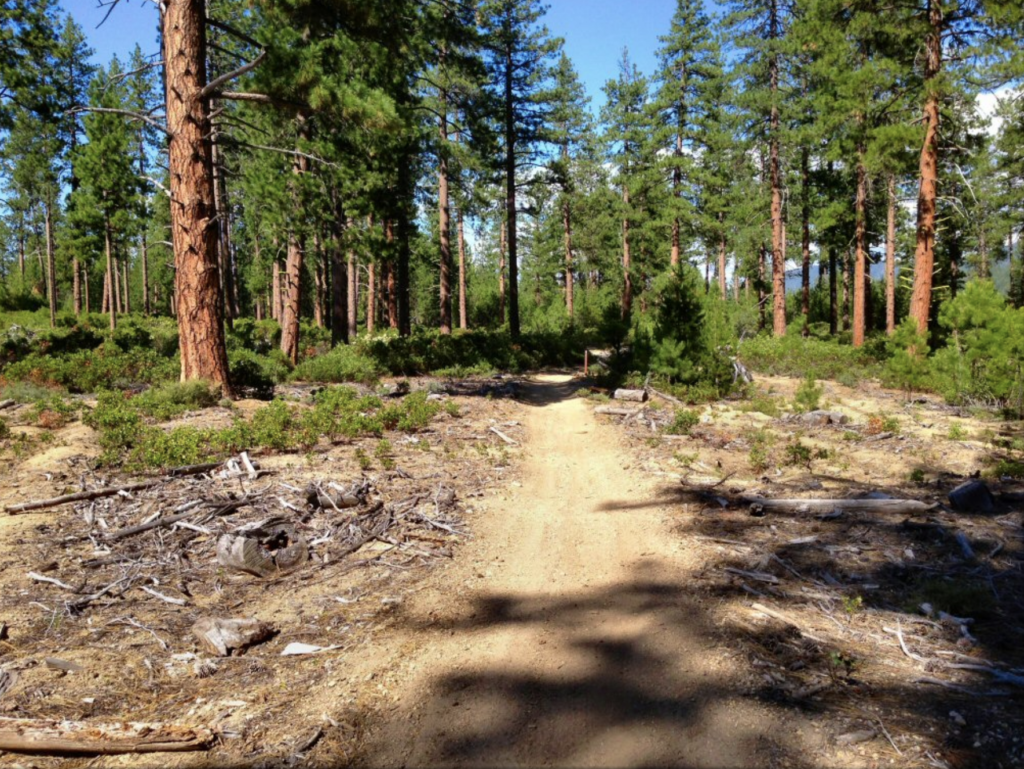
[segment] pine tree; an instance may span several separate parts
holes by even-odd
[[[589,99],[568,56],[563,51],[553,71],[553,87],[548,96],[551,104],[546,140],[556,148],[555,155],[548,164],[553,182],[559,190],[557,205],[561,215],[564,259],[564,292],[566,313],[571,320],[574,315],[575,272],[573,234],[574,209],[573,200],[578,188],[577,179],[580,163],[591,159],[595,150],[592,123],[588,107]]]
[[[113,112],[95,111],[85,116],[84,123],[87,143],[79,149],[75,162],[75,171],[81,186],[73,193],[78,199],[74,210],[80,218],[76,226],[97,231],[101,234],[106,262],[105,298],[109,311],[111,329],[116,328],[118,286],[116,266],[117,250],[126,243],[132,223],[133,208],[138,202],[139,183],[133,161],[133,132],[126,117]],[[121,110],[127,98],[119,62],[115,58],[106,70],[100,69],[90,85],[89,97],[92,106],[101,110]]]
[[[645,108],[648,97],[648,82],[629,58],[628,51],[624,51],[620,61],[618,78],[607,82],[604,88],[607,100],[602,110],[602,120],[606,127],[605,137],[608,147],[608,158],[616,167],[615,180],[621,191],[621,253],[622,285],[620,307],[621,320],[628,321],[631,315],[634,295],[633,233],[632,226],[638,215],[640,202],[637,194],[646,182],[645,176],[650,170],[645,151],[649,132],[649,116]]]
[[[659,38],[661,45],[658,51],[659,69],[654,79],[658,85],[650,108],[655,117],[653,138],[661,150],[672,150],[663,155],[663,163],[671,180],[672,195],[670,209],[672,237],[670,263],[673,267],[679,263],[681,250],[681,231],[684,219],[694,220],[695,214],[691,207],[696,194],[683,188],[692,182],[692,167],[696,150],[708,113],[717,106],[713,100],[712,89],[718,86],[721,70],[716,42],[712,34],[711,23],[698,0],[678,0],[669,33]],[[690,230],[698,229],[691,223]]]
[[[787,80],[786,35],[791,7],[778,0],[734,0],[728,23],[734,37],[734,44],[742,51],[743,102],[751,116],[753,132],[766,144],[766,182],[770,195],[773,314],[773,331],[776,336],[784,336],[786,329],[785,285],[785,224],[783,208],[783,171],[782,166],[783,102],[790,85]]]
[[[495,100],[498,105],[503,142],[507,253],[509,274],[508,297],[508,317],[510,332],[514,340],[520,336],[519,305],[517,199],[520,169],[534,158],[538,152],[547,111],[543,92],[549,77],[549,61],[557,49],[557,41],[551,39],[546,28],[538,25],[545,9],[538,0],[484,0],[480,7],[479,16],[488,51],[488,63]]]

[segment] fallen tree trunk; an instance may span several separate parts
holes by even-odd
[[[840,511],[851,512],[866,512],[900,514],[910,514],[927,512],[936,508],[937,504],[931,504],[915,500],[897,499],[772,499],[760,497],[741,497],[736,500],[738,504],[757,506],[766,511],[828,513]]]
[[[5,507],[7,513],[12,514],[48,508],[75,502],[92,500],[116,495],[122,492],[130,492],[150,488],[165,482],[162,478],[127,485],[74,493],[48,499],[40,500],[12,505]]]
[[[110,487],[73,493],[52,498],[5,506],[5,511],[9,514],[13,514],[48,508],[75,502],[92,500],[129,492],[147,489],[165,483],[165,477],[161,477],[117,487]],[[173,478],[204,473],[221,466],[224,462],[217,462],[173,468],[166,472],[165,476]]]
[[[602,414],[606,415],[631,417],[637,415],[643,409],[633,409],[621,407],[605,406],[599,406],[594,409],[594,414]]]
[[[213,744],[215,737],[213,730],[170,724],[135,723],[101,724],[43,719],[0,718],[0,750],[33,753],[62,753],[102,755],[159,752],[175,752],[205,750]]]
[[[622,400],[636,402],[645,402],[649,396],[645,389],[634,390],[630,389],[621,389],[615,390],[613,397],[616,400]]]

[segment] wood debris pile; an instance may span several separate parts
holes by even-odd
[[[64,515],[49,534],[48,561],[25,575],[34,582],[37,604],[75,616],[97,606],[114,607],[127,596],[179,606],[188,606],[197,586],[212,587],[227,579],[282,580],[293,572],[352,568],[360,562],[352,556],[372,541],[385,545],[373,561],[430,559],[449,554],[449,539],[463,534],[455,491],[442,484],[400,497],[365,478],[349,483],[322,481],[295,486],[260,470],[244,455],[207,472],[171,474],[157,483],[136,483],[100,497],[73,502],[73,515]]]

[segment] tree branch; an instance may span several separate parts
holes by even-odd
[[[228,82],[241,76],[258,66],[265,58],[267,54],[266,50],[262,50],[255,59],[240,67],[215,79],[206,85],[200,93],[200,99],[208,99],[212,96],[216,96],[217,89]]]
[[[142,114],[133,111],[113,108],[87,107],[77,107],[67,111],[72,114],[85,112],[115,114],[122,115],[145,123],[159,130],[168,136],[174,136],[167,127]]]

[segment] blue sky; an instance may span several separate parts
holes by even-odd
[[[655,69],[655,51],[658,46],[658,36],[667,32],[677,0],[548,0],[550,6],[545,22],[552,34],[565,38],[565,46],[597,108],[603,101],[601,89],[606,81],[617,76],[619,60],[624,47],[628,47],[631,59],[648,75]],[[96,28],[107,9],[98,8],[97,0],[62,0],[62,5],[82,26],[96,54],[96,62],[105,64],[115,53],[124,61],[138,42],[146,53],[157,52],[156,32],[157,16],[155,4],[147,0],[122,0],[102,27]]]

